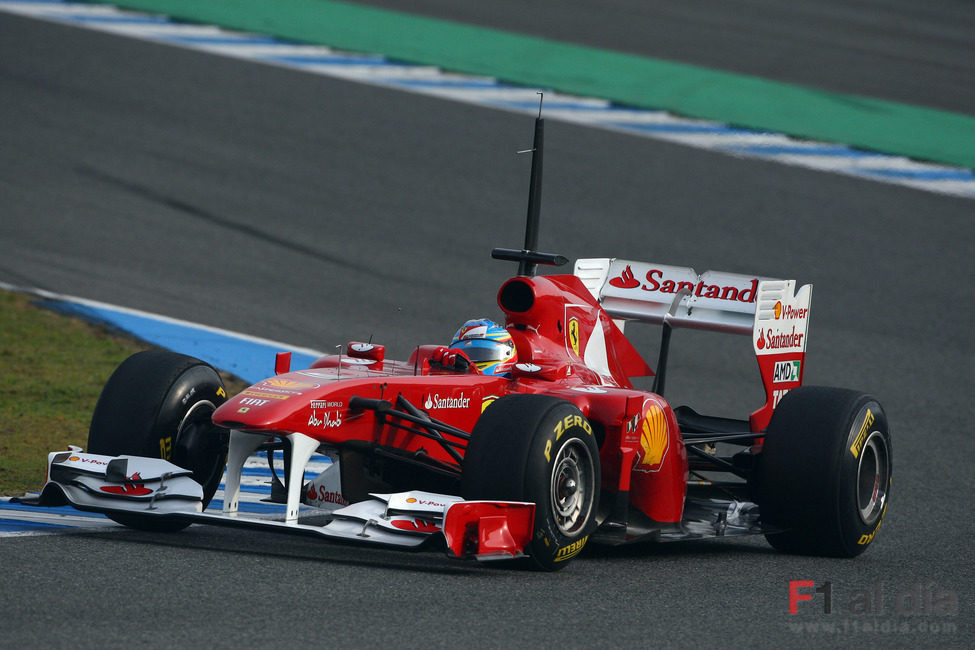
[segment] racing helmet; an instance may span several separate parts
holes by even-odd
[[[517,352],[512,338],[506,329],[488,319],[475,319],[465,322],[455,334],[449,344],[450,349],[463,351],[479,370],[482,374],[506,376],[517,361]]]

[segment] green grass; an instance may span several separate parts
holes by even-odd
[[[36,298],[22,294],[0,291],[0,495],[16,495],[40,490],[45,478],[47,453],[66,448],[70,444],[86,447],[90,419],[102,387],[116,367],[130,355],[151,346],[110,329],[50,311],[35,304]],[[237,380],[224,376],[229,391],[239,388]]]

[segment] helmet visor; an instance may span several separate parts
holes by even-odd
[[[504,361],[512,358],[514,349],[513,343],[509,341],[497,341],[481,339],[469,339],[456,342],[450,346],[453,349],[460,350],[464,352],[470,360],[476,363]]]

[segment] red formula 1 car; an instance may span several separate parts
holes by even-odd
[[[343,354],[323,357],[306,369],[291,370],[288,356],[278,355],[277,374],[228,399],[218,374],[203,362],[165,351],[146,351],[128,359],[110,378],[94,411],[87,454],[78,449],[50,454],[48,480],[35,505],[63,505],[102,512],[125,525],[152,530],[176,530],[193,523],[248,526],[342,540],[413,548],[441,544],[452,557],[490,559],[526,557],[537,567],[550,570],[564,566],[589,543],[619,544],[645,540],[676,540],[763,533],[775,548],[802,553],[855,557],[872,543],[886,512],[892,473],[890,436],[883,408],[873,397],[845,389],[801,386],[812,286],[797,288],[795,282],[612,259],[579,259],[572,275],[535,275],[536,265],[565,263],[560,256],[536,252],[543,120],[537,119],[528,223],[523,250],[496,249],[493,257],[519,262],[519,273],[501,286],[497,299],[518,361],[504,374],[483,373],[461,353],[433,345],[418,346],[407,361],[389,361],[381,344],[350,343]],[[739,419],[712,417],[669,404],[663,396],[670,335],[679,326],[750,335],[767,396],[766,404]],[[269,499],[285,505],[283,516],[265,517],[239,512],[240,479],[247,459],[260,449],[283,457],[283,476],[274,475]],[[630,319],[661,324],[663,333],[653,391],[634,389],[630,378],[654,374],[622,331]],[[227,467],[222,511],[206,510]],[[320,473],[307,472],[309,460],[316,453],[332,460]]]

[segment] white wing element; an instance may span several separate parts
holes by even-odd
[[[601,326],[597,326],[593,330],[587,343],[583,360],[586,366],[596,371],[601,377],[608,378],[611,385],[616,383],[612,381],[612,373],[609,368],[609,364],[606,346],[605,336]],[[603,383],[607,383],[604,379]]]
[[[68,452],[50,452],[48,460],[48,479],[40,500],[50,499],[59,500],[58,492],[71,504],[90,510],[108,509],[114,511],[148,512],[154,514],[201,512],[203,494],[201,486],[191,478],[191,472],[164,460],[132,456],[108,456],[85,453],[73,446]]]
[[[640,321],[674,326],[751,335],[753,330],[759,284],[768,278],[724,272],[709,271],[699,274],[692,268],[623,260],[612,258],[579,259],[575,265],[574,273],[614,319]]]

